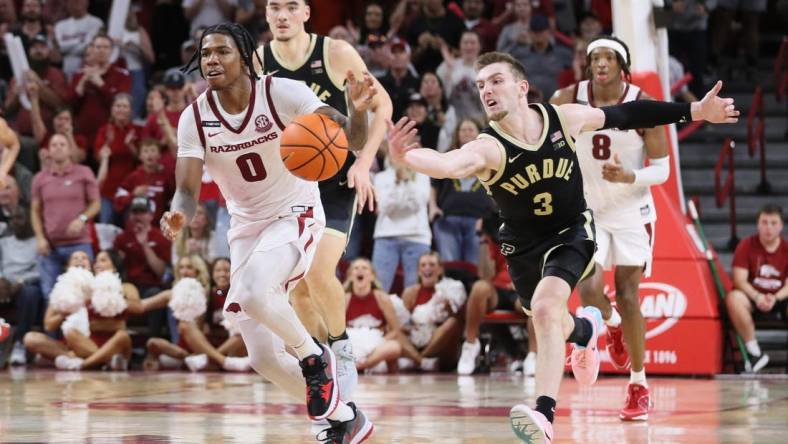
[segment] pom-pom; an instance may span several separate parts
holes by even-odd
[[[351,321],[348,321],[348,326],[355,328],[379,328],[382,326],[383,322],[379,319],[375,317],[370,314],[366,314],[356,318]]]
[[[435,330],[434,324],[430,323],[419,323],[413,325],[410,331],[410,339],[412,343],[415,347],[420,349],[427,346],[429,343]]]
[[[63,313],[72,313],[84,306],[87,299],[89,299],[92,292],[93,275],[87,270],[77,267],[72,267],[58,277],[56,283],[51,291],[49,304],[57,311]]]
[[[89,320],[87,308],[82,307],[66,317],[61,324],[61,330],[64,335],[68,333],[71,330],[77,330],[85,336],[90,336]]]
[[[96,313],[104,317],[111,318],[121,313],[127,308],[128,304],[124,297],[122,285],[119,275],[113,272],[105,271],[95,276],[92,287],[91,306]]]
[[[404,305],[404,303],[398,295],[394,294],[390,294],[389,296],[392,304],[395,310],[395,313],[400,324],[400,326],[405,326],[410,322],[411,318],[411,314]]]
[[[443,302],[442,306],[448,301],[452,313],[457,313],[467,299],[465,288],[461,282],[457,280],[449,278],[443,278],[435,285],[435,295],[432,299],[438,299],[439,302]]]
[[[349,327],[347,331],[352,346],[353,352],[356,362],[362,362],[380,345],[384,342],[384,336],[382,331],[378,328],[373,328],[363,327],[357,328]]]
[[[195,278],[181,278],[172,289],[172,296],[168,306],[173,310],[174,317],[181,321],[192,321],[206,312],[207,308],[207,299],[204,288]]]

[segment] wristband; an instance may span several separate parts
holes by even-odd
[[[87,223],[88,219],[88,217],[84,214],[80,214],[78,217],[83,223]]]

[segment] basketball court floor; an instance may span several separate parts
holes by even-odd
[[[96,372],[70,373],[27,369],[0,372],[0,442],[103,443],[305,443],[316,442],[303,405],[291,401],[283,393],[254,374],[122,373]],[[788,443],[788,379],[779,377],[768,379],[702,379],[650,378],[655,407],[648,423],[623,423],[616,417],[624,394],[625,379],[603,378],[592,388],[579,389],[573,379],[565,378],[560,394],[555,443],[620,443],[635,444],[684,443]],[[534,395],[533,379],[500,373],[470,377],[443,375],[362,376],[356,401],[373,419],[377,428],[372,443],[430,443],[455,444],[517,443],[506,420],[510,406],[525,399],[532,404]]]

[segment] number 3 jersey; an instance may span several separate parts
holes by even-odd
[[[617,153],[624,168],[631,170],[641,169],[644,165],[645,148],[642,133],[637,130],[607,129],[580,133],[575,142],[578,150],[578,157],[585,187],[585,195],[589,206],[594,212],[596,224],[611,227],[624,227],[648,223],[656,220],[656,213],[649,187],[625,183],[615,183],[603,179],[602,170],[604,164],[613,161],[613,156]],[[589,81],[583,80],[576,85],[575,103],[593,106],[593,92]],[[641,94],[641,89],[634,85],[627,84],[620,103],[637,100]]]
[[[244,227],[252,227],[261,222],[292,214],[295,207],[320,206],[318,184],[300,179],[289,172],[280,158],[280,141],[283,129],[296,116],[311,113],[324,105],[305,84],[293,80],[264,76],[259,80],[253,81],[248,106],[240,114],[230,115],[222,107],[217,93],[209,88],[181,113],[178,128],[178,157],[192,157],[204,160],[206,170],[217,184],[227,202],[227,207],[232,219],[229,240],[245,233]]]
[[[495,122],[483,130],[479,138],[493,138],[501,151],[501,166],[494,170],[492,177],[482,183],[499,206],[502,219],[507,227],[517,233],[529,235],[534,234],[555,233],[573,224],[587,208],[583,192],[583,181],[578,165],[574,142],[565,130],[561,116],[552,104],[530,104],[530,108],[542,115],[543,129],[538,141],[532,145],[519,140],[507,133]]]

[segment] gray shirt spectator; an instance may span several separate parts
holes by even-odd
[[[87,13],[88,0],[70,0],[67,4],[69,17],[57,22],[54,29],[56,40],[63,57],[63,72],[69,77],[82,67],[83,55],[86,49],[104,25],[102,20]]]
[[[234,13],[235,9],[238,4],[238,0],[183,0],[184,15],[190,22],[190,32],[192,33],[200,27],[206,27],[215,25],[226,21],[230,21],[234,19]]]
[[[510,54],[524,65],[529,83],[539,89],[544,97],[550,97],[557,88],[559,75],[562,70],[571,65],[573,55],[570,49],[550,42],[551,37],[548,20],[543,16],[533,16],[530,25],[531,45],[518,45],[510,50]]]

